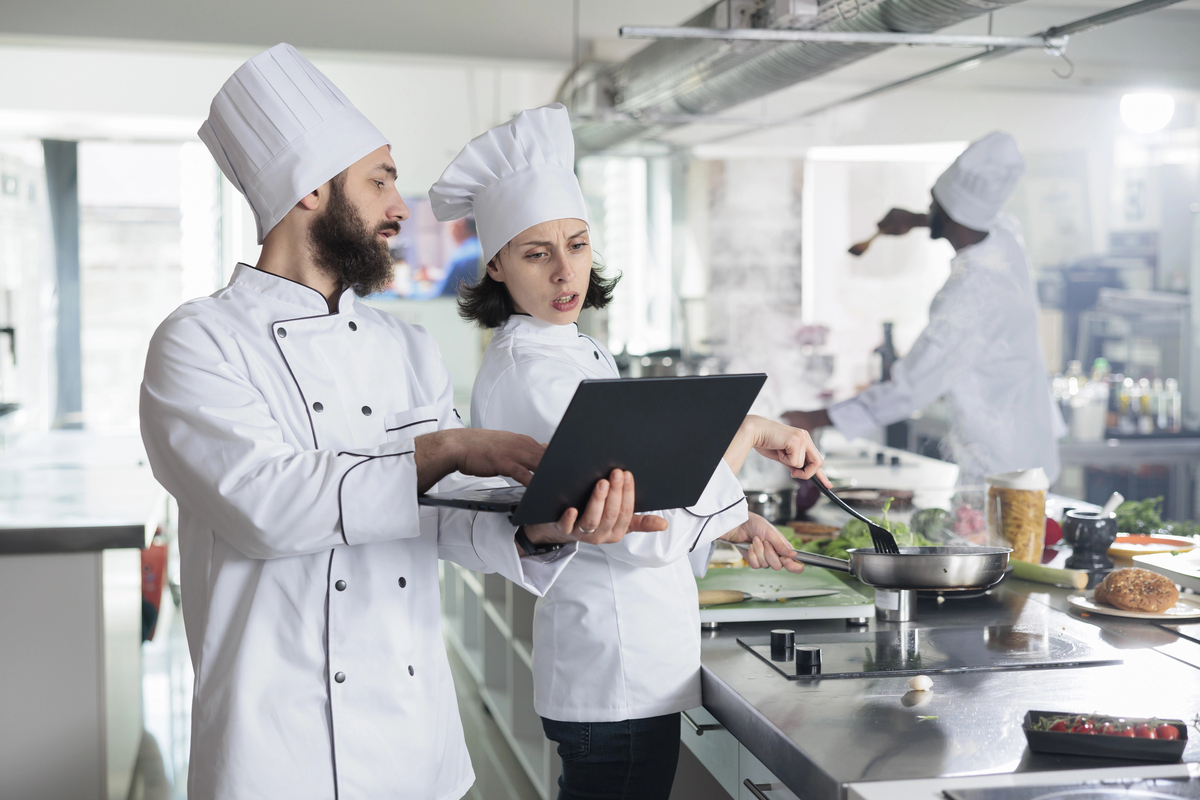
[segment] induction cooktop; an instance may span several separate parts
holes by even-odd
[[[1139,798],[1169,800],[1181,798],[1200,798],[1200,778],[1179,779],[1138,779],[1110,780],[1058,786],[999,787],[993,788],[944,790],[943,794],[949,800],[1108,800],[1112,798]]]
[[[793,649],[772,652],[769,635],[739,638],[737,642],[789,680],[802,680],[870,677],[884,675],[892,677],[932,674],[1111,665],[1123,662],[1116,650],[1091,646],[1064,634],[1037,627],[990,626],[953,628],[908,628],[827,634],[794,635],[796,649],[820,648],[817,667],[798,666]]]

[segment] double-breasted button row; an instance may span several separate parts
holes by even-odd
[[[317,401],[312,404],[313,411],[318,412],[322,412],[324,408],[323,404],[319,401]],[[372,416],[372,409],[368,406],[363,406],[361,409],[361,413],[365,416]]]
[[[339,684],[344,683],[346,679],[345,673],[340,671],[334,674],[334,681]],[[415,670],[413,666],[409,664],[408,668],[408,672],[410,676],[415,676]]]
[[[335,582],[334,587],[337,591],[344,591],[347,587],[345,580],[339,580]],[[407,584],[406,578],[402,576],[398,578],[398,584],[400,588],[405,588]]]

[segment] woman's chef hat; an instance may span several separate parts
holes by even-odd
[[[210,115],[197,132],[228,179],[244,194],[255,216],[259,244],[298,201],[360,159],[389,142],[320,71],[288,44],[279,44],[247,61],[226,81],[211,103]]]
[[[1024,171],[1025,163],[1013,138],[1003,132],[994,132],[970,145],[937,180],[932,190],[933,197],[952,220],[970,229],[986,231],[999,213]]]
[[[513,120],[488,131],[469,142],[450,164],[429,192],[433,213],[438,220],[447,221],[474,214],[485,263],[491,260],[502,247],[523,231],[541,222],[574,217],[588,222],[584,198],[574,171],[574,142],[568,114],[562,103],[520,112]]]

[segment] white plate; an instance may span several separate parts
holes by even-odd
[[[1189,552],[1177,555],[1170,553],[1137,556],[1133,558],[1134,563],[1141,567],[1166,576],[1176,583],[1191,589],[1195,592],[1200,592],[1200,550],[1194,550]]]
[[[1156,613],[1136,611],[1129,611],[1102,604],[1096,603],[1093,598],[1093,591],[1085,594],[1068,596],[1067,600],[1072,607],[1085,612],[1117,617],[1159,621],[1176,621],[1200,619],[1200,601],[1187,597],[1181,597],[1175,606],[1162,613]]]

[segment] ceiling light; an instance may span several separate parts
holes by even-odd
[[[1168,94],[1160,92],[1139,92],[1124,95],[1120,102],[1120,114],[1126,125],[1135,132],[1143,134],[1155,133],[1163,129],[1170,121],[1173,115],[1175,104],[1173,98]]]

